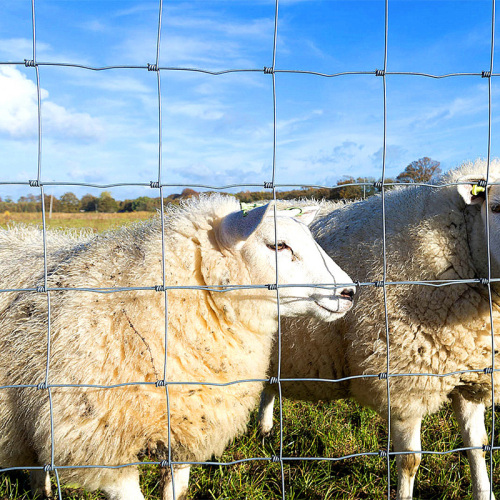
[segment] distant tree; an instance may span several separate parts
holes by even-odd
[[[424,157],[415,161],[414,161],[408,165],[404,171],[397,176],[396,181],[408,183],[426,183],[441,173],[440,162],[435,161],[428,157]]]
[[[116,200],[112,197],[110,192],[104,190],[99,197],[97,203],[97,211],[102,212],[113,213],[118,211],[118,204]]]
[[[97,211],[98,198],[90,194],[86,194],[81,198],[80,203],[80,209],[86,212]]]
[[[251,192],[248,190],[244,191],[243,191],[236,194],[236,197],[241,201],[245,203],[249,203],[252,199],[252,192]]]
[[[73,213],[78,211],[80,207],[80,201],[75,194],[71,192],[64,193],[59,199],[59,211],[69,213]]]
[[[331,191],[330,199],[364,199],[376,193],[375,189],[373,185],[375,181],[375,179],[371,177],[368,178],[362,177],[355,178],[350,176],[346,176],[337,182],[337,186],[341,187],[333,189]]]
[[[345,177],[337,182],[337,186],[344,186],[337,189],[337,194],[339,199],[358,199],[362,198],[362,190],[361,186],[351,185],[352,184],[356,184],[355,178],[350,176],[343,176]]]
[[[188,198],[195,197],[199,195],[199,193],[194,190],[190,188],[186,188],[182,191],[181,196],[183,198]]]
[[[122,212],[147,211],[154,211],[158,208],[159,209],[159,198],[151,198],[144,196],[142,196],[132,200],[125,200],[120,202],[119,211]]]

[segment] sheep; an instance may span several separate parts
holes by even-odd
[[[463,370],[479,370],[441,377],[423,376],[390,377],[391,436],[395,452],[421,451],[420,429],[423,416],[435,412],[450,398],[458,421],[465,446],[478,448],[467,452],[470,463],[474,500],[490,499],[490,485],[482,447],[489,444],[484,423],[485,404],[491,404],[492,341],[488,287],[477,278],[488,278],[487,242],[485,234],[487,209],[485,189],[481,185],[486,180],[487,164],[483,159],[461,165],[443,175],[434,186],[406,186],[387,191],[385,195],[387,240],[387,282],[450,280],[476,280],[436,287],[413,284],[386,285],[389,335],[390,374],[407,373],[449,374]],[[285,319],[282,324],[282,347],[281,378],[324,378],[334,380],[351,376],[386,374],[387,349],[383,295],[383,287],[364,286],[357,295],[357,303],[345,317],[331,325],[317,325],[313,319]],[[364,283],[381,281],[383,277],[381,196],[377,196],[343,206],[335,205],[330,213],[316,220],[310,227],[315,238],[331,257],[357,281]],[[282,382],[283,397],[315,401],[350,398],[376,411],[384,418],[388,416],[387,380],[382,377],[352,379],[335,383],[307,382]],[[500,277],[500,185],[488,186],[488,207],[491,249],[491,277]],[[397,500],[412,499],[414,479],[421,459],[421,453],[396,455],[398,471]],[[262,433],[267,434],[272,428],[272,407],[277,386],[268,384],[261,396],[259,419]],[[499,283],[491,282],[493,318],[497,334],[500,309]],[[489,183],[500,181],[500,162],[496,160],[490,163]],[[276,356],[274,352],[270,374],[277,373]],[[497,371],[493,375],[497,388],[500,379]],[[308,331],[306,350],[303,334]]]
[[[280,310],[284,316],[311,315],[326,322],[338,319],[351,307],[354,290],[351,279],[317,245],[304,222],[308,216],[293,211],[275,212],[269,205],[242,212],[233,196],[212,195],[194,199],[168,211],[164,221],[164,254],[162,258],[162,223],[159,217],[95,237],[47,232],[47,279],[51,316],[48,324],[48,294],[14,289],[45,286],[41,230],[0,230],[0,310],[0,467],[69,466],[57,470],[62,482],[81,485],[88,490],[101,489],[110,500],[143,500],[137,468],[71,468],[80,465],[120,465],[136,462],[138,455],[146,449],[162,461],[199,462],[220,455],[230,440],[245,430],[248,417],[258,398],[268,366],[272,340],[278,328],[277,293],[269,284],[276,283],[276,265],[278,261],[278,284],[300,285],[279,288]],[[187,489],[189,465],[173,465],[174,479],[164,487],[168,498],[183,498]],[[51,494],[45,471],[37,468],[32,475],[32,486],[41,494]],[[165,319],[168,323],[166,367],[165,362]],[[170,415],[168,415],[164,372],[168,387]],[[48,374],[46,378],[49,325],[50,339]],[[168,301],[163,292],[163,266]],[[226,384],[240,380],[248,381],[225,386],[205,384]],[[256,289],[237,285],[263,285]],[[96,287],[112,293],[96,293]],[[211,288],[194,290],[188,286]]]

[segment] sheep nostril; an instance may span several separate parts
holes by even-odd
[[[354,291],[351,289],[345,289],[340,292],[340,296],[344,298],[352,301],[354,296]]]

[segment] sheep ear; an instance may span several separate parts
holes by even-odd
[[[218,242],[225,248],[233,250],[240,250],[248,238],[256,231],[263,221],[269,211],[271,204],[267,204],[248,211],[243,210],[231,213],[224,217],[221,221],[216,232]]]
[[[480,181],[484,182],[484,178],[465,178],[460,181],[465,183],[457,185],[458,192],[461,196],[467,205],[472,205],[481,204],[485,201],[486,193],[486,188],[479,185]]]
[[[308,226],[312,223],[315,217],[319,211],[320,207],[316,205],[312,206],[298,207],[291,207],[285,210],[277,211],[277,215],[292,217],[298,221]],[[268,214],[273,215],[272,211]]]

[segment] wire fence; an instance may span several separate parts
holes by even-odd
[[[37,94],[37,177],[20,183],[0,180],[0,185],[23,185],[40,190],[41,200],[45,199],[44,188],[48,186],[76,186],[102,189],[127,186],[148,187],[159,192],[162,227],[162,269],[161,284],[151,286],[84,288],[48,287],[47,229],[45,207],[42,201],[42,224],[44,263],[44,282],[42,286],[2,289],[0,293],[17,292],[32,292],[45,294],[47,302],[47,351],[45,379],[37,384],[11,385],[1,386],[0,390],[29,388],[47,392],[50,409],[52,459],[47,465],[36,467],[5,467],[0,472],[23,469],[40,470],[54,473],[57,482],[58,496],[62,498],[58,471],[70,468],[116,468],[151,464],[169,468],[172,474],[176,465],[231,465],[252,461],[266,461],[280,463],[282,498],[287,494],[283,466],[285,462],[310,461],[339,461],[354,457],[373,456],[379,457],[387,463],[387,497],[391,499],[391,483],[390,479],[391,459],[397,456],[416,453],[441,455],[476,449],[485,451],[489,457],[490,478],[493,478],[493,455],[500,447],[495,445],[495,393],[494,374],[500,370],[495,367],[495,341],[493,323],[493,305],[491,285],[500,280],[492,276],[489,215],[486,210],[486,233],[488,264],[487,276],[472,279],[415,281],[391,281],[387,279],[388,261],[386,235],[386,190],[397,183],[386,181],[387,122],[387,79],[395,75],[436,79],[466,77],[486,79],[488,86],[488,131],[486,188],[494,183],[489,180],[490,171],[492,116],[492,78],[500,75],[493,72],[495,32],[495,0],[492,0],[491,18],[490,67],[479,73],[459,73],[437,74],[388,71],[389,0],[385,0],[384,57],[380,68],[366,71],[347,71],[330,74],[318,72],[276,68],[279,0],[275,1],[273,44],[271,65],[263,68],[229,69],[218,71],[188,67],[164,67],[160,65],[160,43],[162,31],[163,1],[159,0],[155,59],[153,63],[96,67],[65,62],[44,62],[37,59],[36,14],[36,0],[32,0],[32,57],[16,62],[0,62],[0,65],[22,65],[35,71]],[[272,168],[269,181],[263,183],[216,185],[195,184],[181,185],[212,190],[225,190],[240,187],[263,188],[271,190],[275,203],[278,199],[277,188],[297,186],[297,184],[276,184],[277,118],[277,75],[286,73],[301,75],[306,74],[323,78],[342,78],[354,75],[364,75],[368,78],[383,79],[383,132],[381,180],[374,185],[381,193],[382,212],[383,274],[379,281],[355,282],[356,287],[382,287],[384,297],[385,337],[387,348],[386,371],[376,375],[350,376],[336,379],[314,378],[281,378],[282,342],[280,303],[280,290],[287,287],[314,286],[321,288],[333,288],[339,284],[293,285],[280,284],[278,278],[278,254],[276,250],[276,283],[267,285],[234,284],[224,287],[198,287],[169,284],[166,276],[164,210],[164,189],[182,186],[164,182],[162,159],[163,146],[162,105],[161,82],[171,72],[198,72],[216,77],[232,73],[263,73],[272,80],[273,124]],[[41,89],[39,68],[43,66],[80,68],[90,71],[111,71],[119,69],[150,72],[155,74],[157,83],[158,135],[158,166],[156,179],[135,183],[116,182],[108,184],[48,181],[43,180],[42,147],[43,143]],[[50,359],[52,334],[51,295],[62,291],[69,293],[91,292],[99,294],[125,293],[131,291],[155,291],[164,295],[165,320],[164,341],[165,350],[163,378],[155,382],[138,381],[118,384],[59,384],[51,381]],[[265,288],[276,291],[278,314],[278,375],[269,379],[234,380],[225,384],[204,382],[170,381],[168,377],[168,291],[183,289],[202,290],[220,293],[253,288]],[[140,462],[112,465],[101,464],[68,466],[54,462],[54,422],[52,400],[52,388],[91,388],[108,389],[152,384],[164,388],[168,415],[168,460]],[[479,284],[488,286],[488,293],[492,354],[490,368],[454,371],[449,373],[391,373],[390,328],[387,294],[388,287],[406,285],[436,287],[454,286],[458,284]],[[254,457],[226,462],[177,462],[172,459],[170,423],[170,397],[169,388],[175,385],[201,385],[224,386],[244,383],[269,382],[278,384],[280,415],[279,429],[280,446],[276,455],[265,457]],[[358,453],[339,457],[287,457],[283,450],[284,435],[281,385],[283,381],[337,383],[369,378],[385,379],[388,404],[388,433],[386,447],[378,451]],[[483,373],[491,376],[492,422],[488,445],[458,448],[442,452],[421,450],[409,451],[391,451],[391,381],[396,377],[447,377],[468,373]],[[426,183],[415,183],[438,190],[445,186]],[[341,186],[373,186],[373,183],[352,183]],[[325,187],[312,184],[306,185],[300,183],[300,187]],[[488,188],[484,194],[488,205]],[[276,221],[276,203],[273,213]],[[490,486],[490,499],[494,493]],[[275,243],[277,238],[275,223]]]

